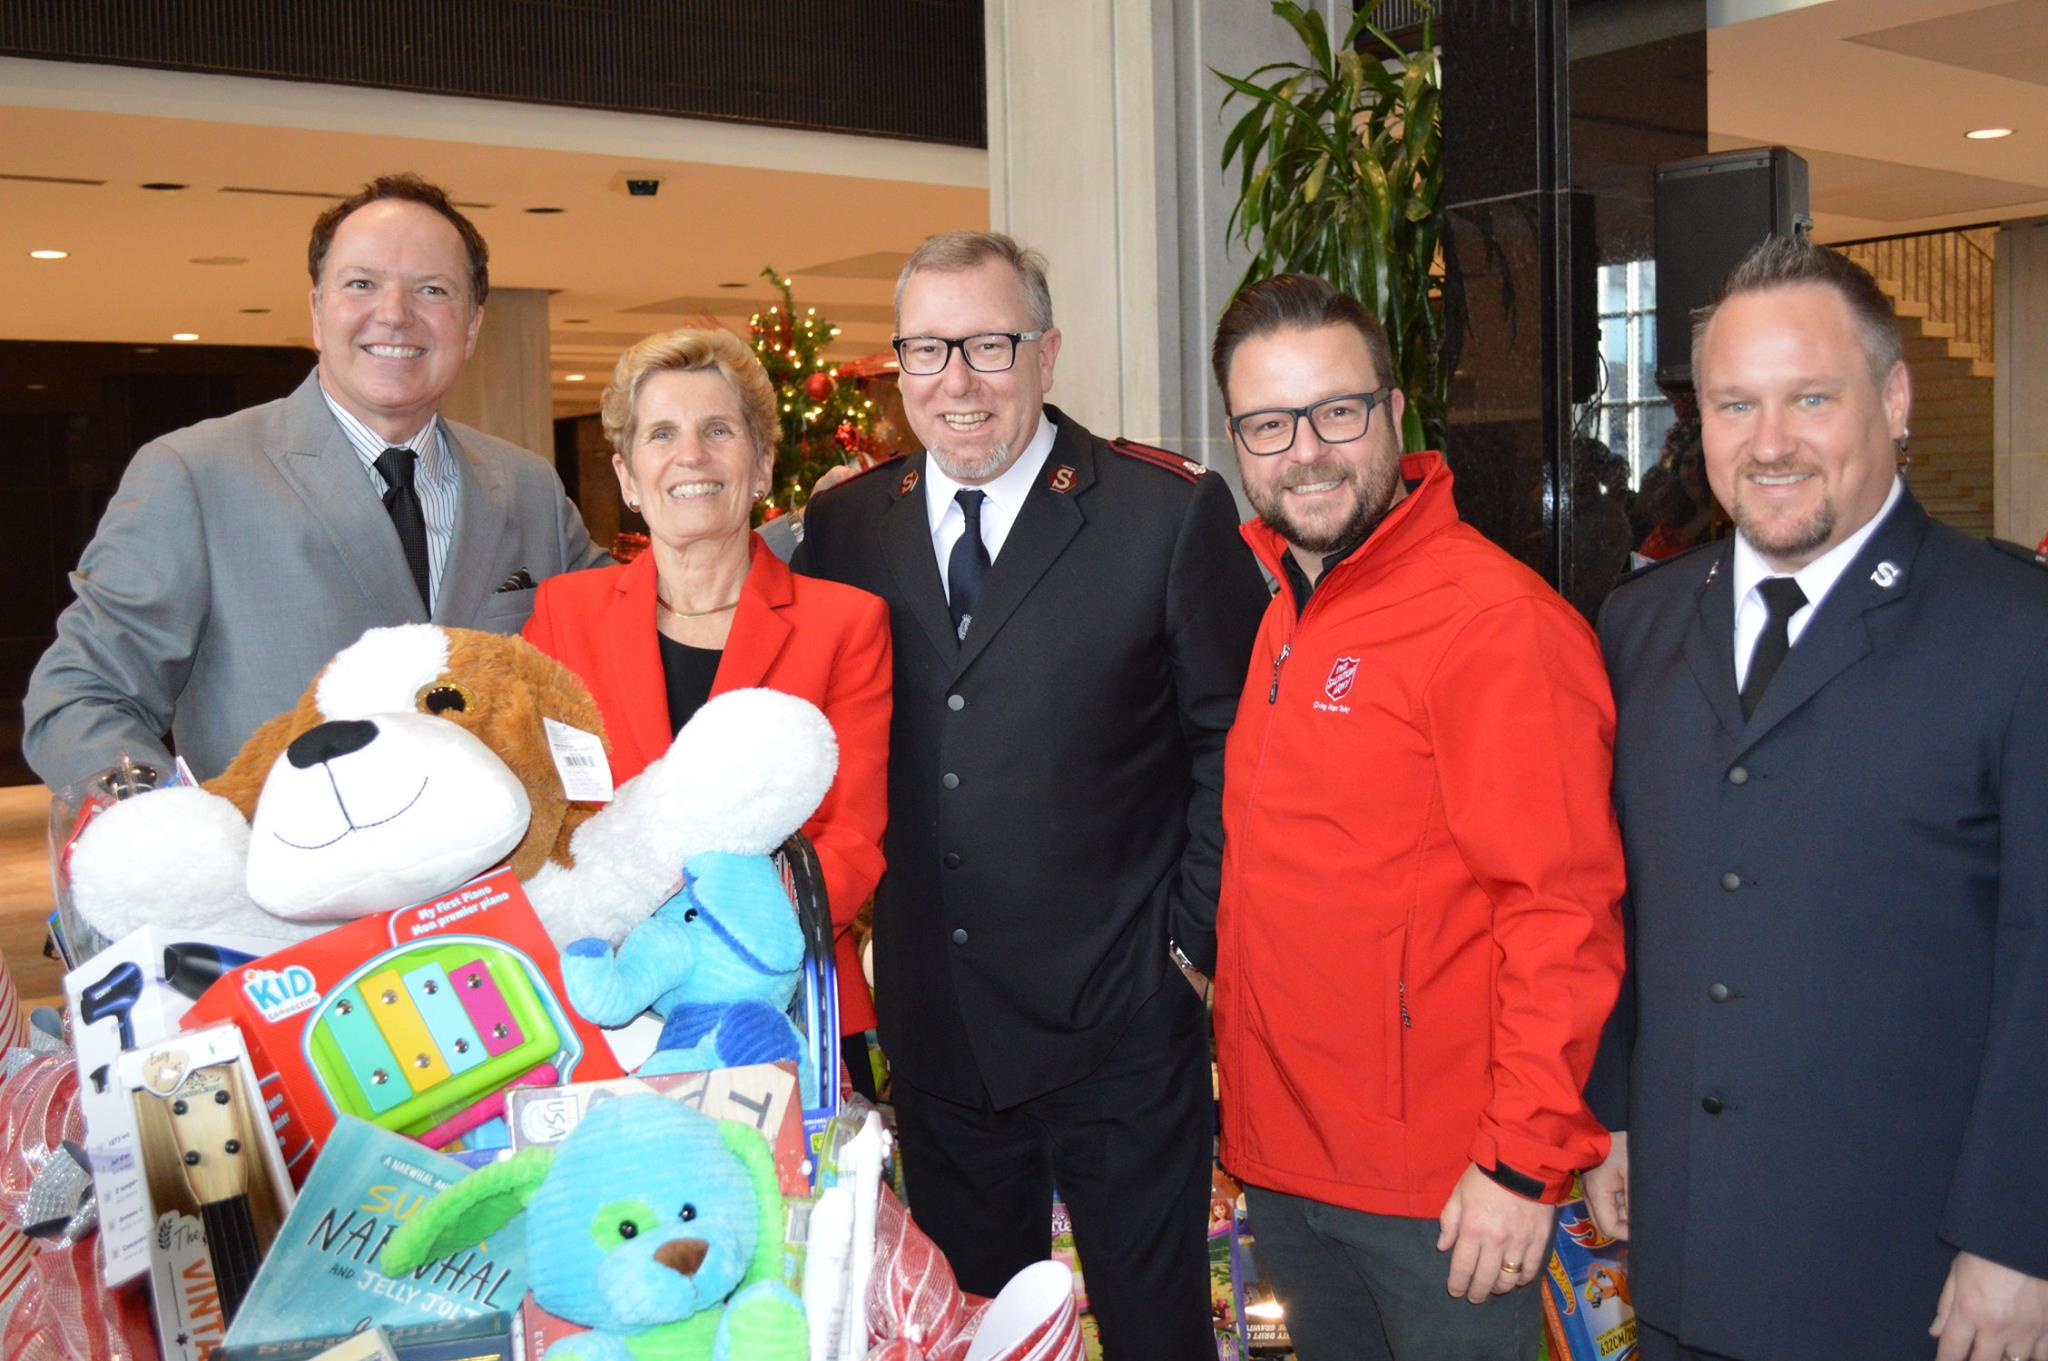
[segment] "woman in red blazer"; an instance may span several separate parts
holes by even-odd
[[[625,352],[602,399],[602,417],[626,503],[647,519],[651,549],[629,564],[556,576],[541,583],[524,637],[581,676],[604,718],[614,779],[623,783],[667,751],[676,730],[710,695],[764,685],[818,705],[832,725],[840,747],[837,775],[821,806],[803,828],[818,853],[836,932],[842,1035],[857,1038],[874,1025],[874,1013],[851,936],[851,923],[881,877],[891,703],[891,642],[885,602],[862,590],[793,574],[751,530],[751,509],[770,487],[777,421],[772,383],[745,344],[725,331],[679,330],[649,337]],[[848,1042],[856,1084],[868,1088],[865,1045]]]

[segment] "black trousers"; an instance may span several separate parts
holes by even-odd
[[[912,1216],[947,1256],[964,1290],[993,1297],[1018,1270],[1050,1256],[1054,1185],[1070,1211],[1089,1302],[1100,1329],[1106,1361],[1192,1361],[1216,1356],[1210,1322],[1207,1223],[1214,1122],[1204,1017],[1200,1001],[1181,979],[1169,976],[1136,1013],[1110,1056],[1088,1077],[1005,1110],[965,1105],[920,1090],[897,1074],[894,1089],[905,1182]]]

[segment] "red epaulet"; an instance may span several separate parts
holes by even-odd
[[[908,452],[900,452],[885,459],[857,471],[852,478],[846,479],[847,483],[858,480],[883,469],[889,468],[901,462],[908,457]]]
[[[1120,454],[1176,474],[1191,482],[1199,480],[1209,471],[1204,465],[1171,451],[1122,438],[1107,441],[1111,448]]]

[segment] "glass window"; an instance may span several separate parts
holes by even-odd
[[[1605,387],[1597,396],[1597,416],[1592,423],[1595,436],[1630,464],[1632,486],[1639,486],[1643,472],[1657,463],[1664,435],[1674,420],[1671,406],[1655,382],[1656,357],[1655,266],[1653,259],[1599,266],[1596,287],[1601,306],[1600,328]]]

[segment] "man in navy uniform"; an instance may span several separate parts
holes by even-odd
[[[1628,1242],[1643,1358],[1995,1361],[2048,1358],[2048,816],[2048,574],[1931,521],[1898,474],[1912,394],[1891,304],[1865,272],[1839,255],[1799,240],[1771,239],[1741,261],[1694,329],[1694,353],[1708,478],[1738,533],[1648,569],[1613,594],[1600,625],[1618,710],[1615,795],[1627,860],[1631,969],[1587,1091],[1595,1113],[1615,1132],[1609,1160],[1584,1178],[1595,1221]]]
[[[1069,1209],[1109,1361],[1212,1355],[1206,1246],[1213,1117],[1203,1006],[1168,958],[1172,942],[1203,971],[1213,966],[1223,749],[1266,593],[1223,481],[1176,455],[1100,439],[1045,402],[1060,344],[1041,258],[998,233],[957,232],[928,240],[907,263],[896,293],[901,387],[909,422],[926,448],[813,499],[793,567],[868,589],[890,601],[895,650],[887,863],[875,906],[875,979],[882,1046],[891,1059],[910,1206],[970,1291],[994,1295],[1015,1271],[1048,1256],[1054,1180]]]

